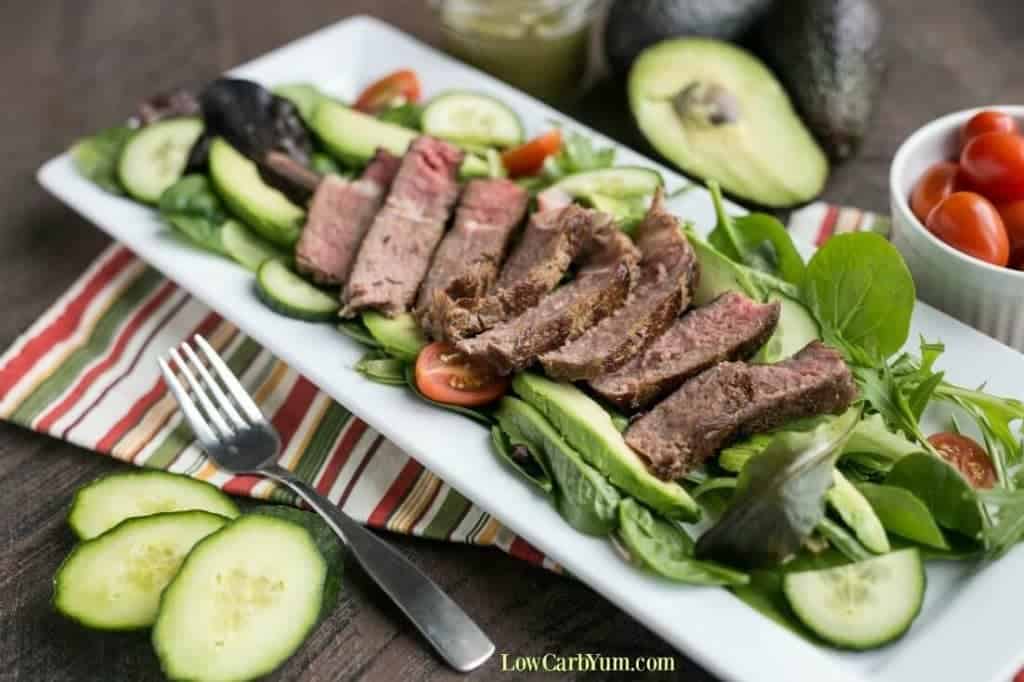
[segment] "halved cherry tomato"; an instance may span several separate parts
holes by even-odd
[[[1010,248],[1010,255],[1009,262],[1011,266],[1020,269],[1024,266],[1024,200],[1017,201],[997,205],[997,209],[1002,219],[1008,237]]]
[[[415,378],[417,387],[426,397],[438,402],[454,405],[471,407],[483,405],[495,401],[508,391],[509,379],[497,375],[485,364],[473,361],[456,351],[452,345],[445,342],[435,342],[422,349],[418,355],[415,367]]]
[[[926,224],[928,230],[952,247],[978,259],[999,266],[1007,265],[1009,258],[1009,241],[1001,217],[993,204],[980,195],[972,192],[954,192],[931,211]]]
[[[961,133],[961,148],[972,139],[980,135],[992,132],[1019,133],[1017,123],[1013,117],[1005,113],[994,110],[985,110],[973,116],[965,125]]]
[[[396,71],[373,83],[361,93],[354,104],[354,108],[365,113],[375,114],[391,107],[406,103],[416,103],[422,94],[419,80],[415,72],[407,69]]]
[[[947,462],[954,466],[967,480],[974,488],[992,488],[995,484],[997,479],[995,470],[988,455],[982,447],[971,438],[952,432],[941,432],[928,437],[929,442]]]
[[[560,149],[562,140],[560,130],[556,128],[529,141],[524,144],[506,151],[502,155],[502,162],[511,177],[516,177],[532,175],[539,171],[547,157],[557,153]]]
[[[960,165],[966,180],[973,189],[993,201],[997,202],[1024,199],[1024,137],[1012,133],[992,132],[977,136],[967,143],[961,154]]]
[[[959,167],[956,162],[939,162],[930,167],[920,178],[912,191],[910,205],[914,214],[922,223],[926,223],[931,210],[951,194],[962,188],[958,187]]]

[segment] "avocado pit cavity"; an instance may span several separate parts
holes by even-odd
[[[671,98],[673,108],[685,124],[694,124],[706,127],[719,126],[736,123],[739,119],[741,112],[738,98],[720,84],[700,81],[693,81],[685,86]]]

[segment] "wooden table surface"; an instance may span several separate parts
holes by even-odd
[[[0,82],[3,86],[0,180],[0,253],[3,257],[0,315],[0,348],[6,347],[63,291],[109,241],[105,235],[45,194],[33,179],[36,168],[81,135],[123,119],[142,95],[183,85],[198,86],[222,71],[321,26],[356,13],[374,14],[434,44],[438,29],[424,2],[409,0],[305,0],[293,3],[265,0],[180,1],[35,0],[0,5]],[[0,680],[154,680],[162,678],[145,635],[92,634],[59,618],[49,606],[51,575],[73,543],[63,519],[74,488],[117,467],[112,461],[0,422]],[[984,103],[1024,103],[1024,82],[1019,33],[1024,21],[1024,7],[1019,0],[883,0],[891,48],[891,69],[874,130],[855,160],[835,170],[824,198],[885,211],[888,162],[901,139],[918,125],[941,113]],[[671,648],[582,584],[527,566],[494,550],[393,537],[396,544],[448,590],[488,630],[500,651],[515,655],[592,652],[610,655],[673,655]],[[359,570],[351,566],[344,602],[273,680],[434,680],[455,678]],[[601,95],[588,98],[574,113],[630,143],[634,139],[615,99]],[[675,678],[701,682],[714,679],[679,655]],[[497,657],[469,678],[495,680],[499,671]]]

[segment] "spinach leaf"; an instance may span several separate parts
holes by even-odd
[[[924,502],[909,490],[893,486],[868,483],[862,483],[856,487],[869,502],[887,530],[917,543],[943,550],[949,549],[948,543]]]
[[[183,177],[165,190],[159,200],[158,209],[162,217],[174,228],[196,246],[215,253],[226,255],[221,238],[221,229],[229,216],[208,178],[203,175],[191,174]]]
[[[865,417],[858,423],[843,449],[842,462],[846,463],[857,456],[867,454],[876,462],[874,469],[883,474],[888,472],[892,464],[908,454],[921,451],[921,447],[900,434],[890,431],[880,413],[874,413]]]
[[[735,477],[708,477],[689,492],[694,499],[699,499],[705,495],[717,491],[729,491],[730,494],[736,487],[739,480]]]
[[[404,369],[406,382],[409,387],[418,398],[425,402],[435,406],[467,417],[489,428],[493,424],[493,420],[489,413],[482,410],[443,403],[431,399],[425,396],[419,389],[416,383],[415,376],[414,365],[411,363],[405,365]]]
[[[976,541],[982,539],[981,534],[986,525],[977,494],[959,472],[939,457],[924,453],[913,453],[903,458],[895,464],[885,480],[886,485],[905,489],[915,494],[925,505],[940,526],[960,533]]]
[[[656,515],[632,498],[627,497],[619,504],[618,511],[619,524],[618,537],[629,553],[633,561],[653,572],[679,582],[702,585],[743,585],[749,582],[749,577],[744,573],[716,563],[696,560],[693,555],[693,542],[680,526]]]
[[[753,213],[738,217],[732,217],[725,210],[721,191],[717,182],[712,180],[706,183],[711,194],[717,218],[717,225],[708,236],[709,243],[735,262],[772,275],[794,284],[799,284],[804,277],[805,265],[788,232],[781,222],[773,216],[762,213]]]
[[[498,425],[491,427],[491,442],[498,455],[502,459],[521,475],[548,495],[553,494],[553,485],[546,461],[527,445],[512,445],[509,437]]]
[[[713,558],[732,565],[761,566],[777,564],[795,553],[824,516],[824,495],[833,482],[833,467],[844,444],[860,417],[859,409],[853,408],[810,432],[786,432],[778,434],[764,451],[750,460],[742,469],[732,503],[716,524],[700,538],[696,550],[697,558]]]
[[[380,344],[376,340],[370,333],[360,318],[356,318],[352,320],[345,320],[339,323],[337,327],[340,332],[348,336],[363,345],[372,348],[380,348]]]
[[[135,131],[126,125],[121,125],[106,129],[94,135],[80,140],[73,145],[70,152],[73,163],[79,173],[107,191],[116,194],[125,194],[118,178],[117,168],[121,152],[126,141]]]
[[[380,120],[404,127],[416,130],[422,130],[422,121],[423,107],[414,103],[406,103],[398,106],[389,108],[381,112],[378,116]]]
[[[405,362],[379,350],[372,350],[361,358],[353,368],[367,378],[378,383],[393,385],[402,385],[406,384],[405,373]]]
[[[915,290],[913,280],[899,252],[883,237],[873,233],[860,232],[834,236],[813,256],[807,267],[802,285],[802,298],[822,327],[825,340],[831,344],[872,360],[864,364],[871,366],[877,364],[877,359],[887,357],[898,351],[907,339],[915,298]]]

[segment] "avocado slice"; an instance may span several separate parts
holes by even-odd
[[[595,401],[570,383],[559,383],[537,374],[525,372],[515,376],[512,385],[516,394],[546,417],[571,447],[575,448],[584,460],[610,479],[613,484],[669,518],[686,521],[696,521],[700,515],[700,509],[684,488],[674,482],[661,480],[649,473],[639,456],[628,446],[607,412]]]
[[[839,161],[851,156],[868,130],[881,89],[886,63],[881,14],[871,0],[788,0],[777,3],[756,30],[755,51],[774,69],[792,97],[796,107],[831,157]]]
[[[621,498],[617,489],[599,472],[587,463],[559,434],[549,421],[531,405],[517,398],[505,396],[494,415],[512,445],[521,445],[544,458],[554,479],[556,502],[559,513],[575,529],[587,535],[607,536],[617,526],[617,508]]]
[[[625,74],[636,57],[642,50],[662,40],[679,36],[699,36],[731,41],[741,38],[767,10],[773,0],[641,0],[615,0],[610,6],[605,26],[604,47],[608,63],[614,73]]]
[[[209,152],[209,173],[215,188],[233,214],[265,238],[278,245],[289,247],[297,241],[305,218],[303,209],[295,205],[281,192],[265,183],[260,176],[256,165],[221,138],[216,138],[211,144]]]
[[[823,152],[796,114],[785,91],[765,65],[747,51],[724,42],[701,38],[682,38],[663,42],[643,51],[634,64],[629,77],[629,103],[639,128],[657,151],[689,175],[718,181],[728,193],[770,207],[787,207],[806,202],[821,193],[828,174],[828,162]]]
[[[381,347],[385,351],[391,355],[406,360],[415,360],[421,349],[429,343],[412,314],[406,313],[389,318],[375,311],[367,311],[362,314],[362,321],[374,339]]]
[[[333,156],[345,163],[357,166],[364,165],[371,159],[377,148],[383,148],[395,155],[402,156],[419,132],[380,120],[370,115],[351,109],[331,100],[324,100],[319,103],[311,115],[312,121],[311,127]]]

